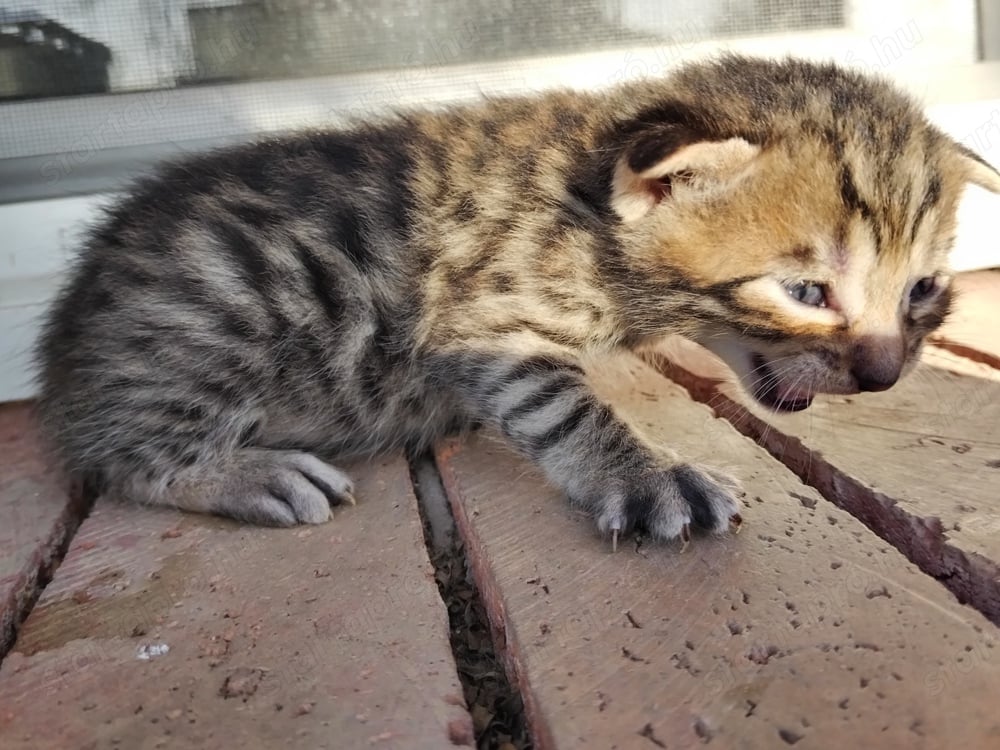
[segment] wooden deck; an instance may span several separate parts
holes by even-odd
[[[779,417],[741,407],[738,394],[717,379],[718,363],[681,343],[644,360],[621,360],[591,374],[597,387],[639,429],[692,457],[726,467],[744,480],[744,527],[738,536],[694,539],[687,550],[630,537],[617,552],[531,468],[488,432],[437,448],[437,468],[497,651],[520,698],[535,748],[799,748],[862,747],[899,748],[1000,747],[1000,717],[994,706],[1000,683],[1000,381],[1000,271],[963,277],[959,310],[913,375],[888,393],[821,399],[807,412]],[[0,409],[0,681],[0,748],[273,748],[439,748],[477,745],[473,730],[491,724],[481,706],[467,706],[452,650],[463,624],[449,621],[427,548],[411,472],[398,456],[356,466],[359,506],[337,511],[331,525],[291,530],[250,529],[212,518],[100,502],[91,511],[48,470],[34,443],[26,406]],[[480,737],[478,747],[519,747],[495,733]]]

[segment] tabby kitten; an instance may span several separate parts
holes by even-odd
[[[274,525],[325,522],[334,503],[353,502],[351,479],[326,459],[404,449],[419,450],[474,423],[491,424],[608,531],[643,528],[657,538],[688,537],[690,524],[718,533],[740,519],[734,484],[724,476],[642,440],[588,387],[584,358],[648,346],[667,334],[685,334],[724,357],[755,400],[777,411],[806,408],[815,394],[888,389],[913,361],[924,337],[942,322],[950,303],[947,261],[959,195],[969,181],[1000,192],[1000,174],[929,124],[914,102],[884,82],[829,65],[728,56],[602,93],[558,92],[430,112],[413,112],[345,131],[305,132],[205,154],[167,166],[135,187],[90,234],[70,280],[49,315],[39,347],[41,422],[69,471],[111,495]]]

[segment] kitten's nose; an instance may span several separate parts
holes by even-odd
[[[903,342],[901,338],[873,337],[860,340],[856,346],[851,373],[856,380],[860,391],[885,391],[899,380],[905,360]]]
[[[871,373],[859,368],[856,366],[852,371],[861,392],[873,392],[886,390],[893,386],[897,381],[899,376],[898,372],[887,377],[881,373]]]

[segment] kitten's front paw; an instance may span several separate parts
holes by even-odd
[[[722,533],[731,528],[738,530],[742,522],[737,494],[738,482],[720,472],[687,464],[680,464],[672,467],[617,481],[597,504],[597,525],[602,532],[611,532],[615,540],[620,533],[636,530],[646,531],[655,539],[668,540],[681,537],[686,544],[690,537],[691,524],[712,533]]]

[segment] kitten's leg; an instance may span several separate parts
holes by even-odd
[[[265,526],[286,526],[323,523],[331,519],[331,505],[343,503],[354,504],[353,483],[343,472],[308,453],[243,447],[225,458],[162,473],[133,476],[124,482],[112,483],[109,494],[121,493],[125,498],[150,504],[165,505],[191,511],[210,513]]]
[[[686,538],[691,523],[713,532],[722,532],[741,522],[735,482],[717,472],[685,463],[668,450],[647,445],[605,404],[599,401],[586,383],[582,369],[569,358],[535,357],[513,362],[508,358],[477,360],[456,355],[442,364],[450,379],[455,382],[478,417],[497,426],[514,445],[543,469],[548,478],[567,492],[570,498],[593,513],[601,531],[624,531],[641,527],[659,539]]]

